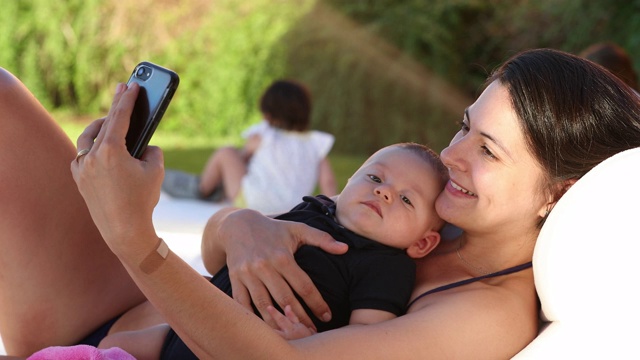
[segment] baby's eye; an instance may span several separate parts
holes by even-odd
[[[401,195],[401,200],[407,204],[410,205],[412,205],[411,201],[405,196],[403,195]]]
[[[375,175],[369,174],[368,177],[373,181],[377,183],[381,183],[382,182],[380,178]]]

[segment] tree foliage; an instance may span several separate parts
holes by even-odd
[[[464,108],[477,96],[487,75],[505,59],[523,49],[538,47],[552,47],[576,53],[596,41],[615,41],[634,55],[636,66],[640,65],[640,0],[246,0],[103,0],[69,0],[56,2],[47,0],[4,1],[0,19],[0,64],[20,77],[47,107],[66,109],[79,114],[101,115],[108,108],[115,83],[125,80],[137,62],[147,60],[172,68],[181,75],[181,84],[160,130],[217,137],[238,134],[249,124],[260,118],[256,103],[264,88],[277,77],[296,78],[308,84],[314,96],[313,126],[336,134],[338,151],[368,153],[391,142],[406,141],[426,142],[438,150],[447,145]]]

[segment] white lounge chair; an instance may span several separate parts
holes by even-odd
[[[517,356],[516,360],[533,359],[640,359],[640,353],[640,260],[640,192],[637,188],[640,184],[640,147],[616,155],[597,166],[574,185],[561,199],[551,213],[538,238],[534,253],[533,266],[536,286],[542,306],[542,317],[547,321],[538,337]]]

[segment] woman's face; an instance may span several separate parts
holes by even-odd
[[[465,112],[461,129],[455,136],[448,147],[441,152],[442,162],[449,168],[450,180],[436,202],[436,210],[443,219],[469,232],[483,232],[508,231],[515,235],[535,229],[535,225],[546,209],[546,201],[542,194],[543,171],[528,149],[516,114],[512,107],[507,89],[495,80]]]

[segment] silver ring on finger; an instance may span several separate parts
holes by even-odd
[[[90,152],[91,148],[84,148],[86,149],[82,149],[79,151],[77,153],[75,161],[78,162],[79,162],[79,159],[84,156]]]

